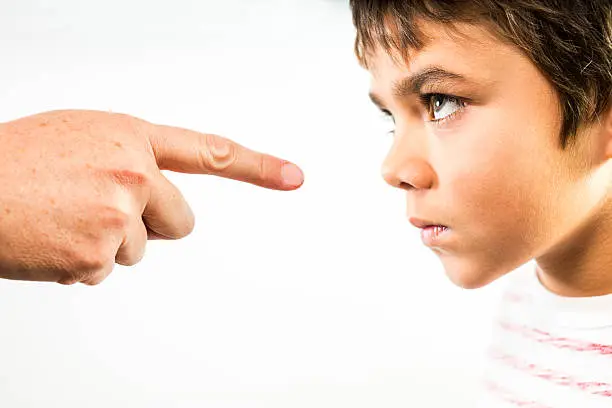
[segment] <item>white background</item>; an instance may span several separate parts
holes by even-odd
[[[171,174],[192,205],[197,217],[196,231],[183,241],[150,243],[145,260],[134,268],[117,267],[109,279],[97,287],[0,281],[0,407],[214,407],[468,407],[473,400],[499,285],[476,291],[462,291],[447,281],[437,257],[421,245],[418,232],[405,221],[403,194],[385,185],[378,171],[391,141],[380,117],[367,99],[368,75],[357,66],[352,50],[354,34],[346,2],[290,0],[228,1],[150,1],[3,0],[0,6],[0,122],[42,111],[63,108],[87,108],[128,113],[156,122],[222,134],[252,148],[293,160],[305,170],[306,184],[298,192],[275,192],[221,179]]]

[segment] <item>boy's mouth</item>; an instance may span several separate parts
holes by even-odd
[[[409,220],[412,225],[420,229],[421,229],[421,236],[423,243],[427,246],[433,246],[440,243],[441,238],[445,236],[449,229],[448,227],[431,221],[418,219],[419,218],[410,218]]]
[[[409,222],[414,226],[421,229],[432,227],[446,227],[441,224],[432,221],[411,217],[410,219],[409,217]]]

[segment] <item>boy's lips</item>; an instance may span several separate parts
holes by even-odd
[[[424,244],[429,247],[438,245],[441,243],[441,239],[445,237],[449,231],[448,227],[433,221],[425,220],[411,217],[409,220],[412,225],[416,227],[421,229],[421,237]]]
[[[429,227],[438,226],[444,227],[444,225],[433,221],[425,220],[413,217],[411,217],[410,219],[409,217],[409,222],[414,226],[421,229]]]

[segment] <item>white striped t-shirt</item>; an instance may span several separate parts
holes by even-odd
[[[555,295],[542,286],[534,269],[513,271],[514,276],[508,276],[509,286],[503,297],[499,315],[494,324],[493,335],[483,382],[484,390],[480,407],[485,408],[612,408],[612,295],[583,298],[571,298]]]

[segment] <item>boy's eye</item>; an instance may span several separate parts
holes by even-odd
[[[454,114],[466,105],[462,99],[448,95],[440,94],[424,94],[421,98],[429,114],[430,120],[435,121],[441,120]]]
[[[388,110],[384,109],[381,110],[381,111],[383,115],[383,119],[384,119],[386,123],[388,123],[391,129],[386,132],[389,134],[394,134],[395,132],[395,120],[392,114]]]

